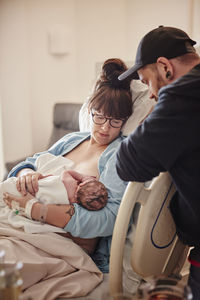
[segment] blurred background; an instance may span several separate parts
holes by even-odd
[[[200,0],[82,0],[0,0],[0,166],[0,176],[2,176],[4,162],[11,161],[46,149],[52,129],[53,106],[57,102],[74,102],[83,103],[91,91],[101,64],[106,58],[119,57],[129,64],[133,63],[138,43],[145,33],[160,25],[172,26],[184,29],[195,41],[200,42]]]

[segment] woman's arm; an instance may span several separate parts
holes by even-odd
[[[64,205],[55,205],[53,204],[45,205],[38,202],[34,204],[32,208],[31,215],[32,219],[45,222],[46,223],[50,224],[57,227],[64,228],[70,220],[72,216],[74,213],[74,206],[70,204]]]
[[[3,199],[8,206],[12,209],[12,202],[14,201],[19,203],[19,212],[23,211],[22,215],[34,220],[44,222],[42,223],[47,223],[58,227],[63,228],[65,227],[73,215],[74,213],[74,206],[70,204],[62,205],[51,204],[47,205],[41,203],[29,193],[28,193],[24,196],[15,196],[11,194],[7,193],[5,193],[4,192]],[[35,202],[31,204],[30,204],[32,200],[35,200]],[[27,209],[27,206],[29,206],[29,209]],[[28,216],[27,214],[28,211]]]

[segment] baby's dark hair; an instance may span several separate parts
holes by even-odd
[[[130,84],[131,80],[129,79],[121,81],[118,80],[118,76],[124,72],[128,69],[124,62],[117,58],[113,58],[105,61],[102,67],[102,72],[101,70],[100,76],[96,83],[93,93],[89,101],[89,113],[93,109],[98,111],[102,110],[105,115],[111,117],[122,119],[127,119],[132,113],[132,95],[130,89]]]
[[[108,195],[107,191],[104,185],[100,182],[96,180],[93,180],[86,183],[78,189],[77,194],[77,203],[89,210],[99,210],[103,208],[107,203]]]

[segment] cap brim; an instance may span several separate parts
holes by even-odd
[[[121,81],[128,78],[131,79],[139,79],[139,77],[137,71],[137,70],[141,68],[143,66],[136,64],[138,65],[135,65],[123,73],[117,78]]]

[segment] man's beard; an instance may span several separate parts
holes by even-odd
[[[158,72],[157,75],[157,96],[156,94],[154,98],[157,103],[158,100],[158,93],[160,89],[166,85],[166,84]]]

